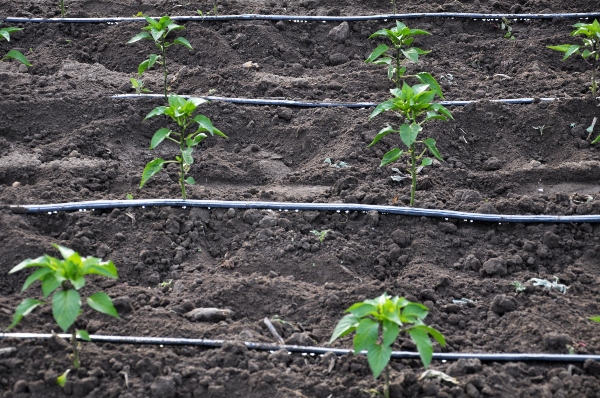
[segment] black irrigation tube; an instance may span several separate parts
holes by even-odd
[[[302,107],[335,107],[358,108],[363,108],[374,107],[378,105],[377,103],[365,102],[345,103],[337,102],[318,102],[306,101],[284,100],[260,99],[255,99],[228,97],[180,95],[185,98],[196,97],[212,101],[218,101],[238,104],[255,105],[268,105],[279,106]],[[488,100],[492,102],[507,104],[530,104],[542,101],[554,101],[560,98],[548,98],[524,98]],[[144,98],[153,99],[165,98],[163,94],[119,94],[111,96],[111,98],[118,99]],[[463,101],[439,101],[439,104],[446,106],[465,106],[472,103],[479,102],[476,100],[467,100]]]
[[[525,14],[497,14],[467,13],[441,13],[417,13],[352,16],[320,16],[298,15],[269,15],[253,14],[202,16],[170,16],[173,21],[230,21],[234,20],[245,21],[260,20],[283,21],[313,21],[332,22],[355,21],[385,20],[425,18],[461,18],[491,20],[499,20],[503,18],[512,19],[549,19],[562,18],[567,19],[580,18],[594,18],[599,17],[600,13],[579,13],[545,14],[541,13]],[[132,22],[146,22],[143,17],[118,17],[96,18],[37,18],[7,17],[3,21],[14,23],[109,23]]]
[[[143,199],[141,200],[104,200],[38,205],[5,205],[0,207],[10,210],[15,213],[47,213],[51,214],[60,211],[85,211],[89,210],[140,207],[196,207],[207,208],[266,209],[282,211],[331,211],[342,212],[359,211],[363,212],[376,211],[383,214],[432,217],[470,221],[529,223],[600,223],[600,215],[578,215],[572,216],[550,215],[506,215],[473,213],[445,210],[390,206],[337,203],[306,203],[235,201],[205,200],[159,199]]]
[[[434,353],[432,359],[439,360],[478,359],[482,361],[529,361],[552,362],[583,362],[587,360],[600,361],[600,355],[580,355],[519,353],[515,354],[507,353]],[[232,341],[222,340],[178,338],[122,336],[90,335],[91,343],[139,344],[164,345],[186,345],[218,348]],[[353,353],[353,350],[324,347],[269,344],[250,342],[242,342],[249,349],[268,351],[275,351],[284,349],[290,352],[310,354],[325,354],[330,352],[340,356]],[[9,338],[24,339],[37,339],[46,340],[51,338],[53,334],[21,333],[0,333],[0,340]],[[419,359],[418,352],[392,351],[392,358],[401,359]],[[71,334],[57,334],[62,338],[67,340],[71,338]],[[364,356],[367,351],[361,351]]]

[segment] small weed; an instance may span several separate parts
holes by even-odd
[[[192,154],[194,147],[201,143],[207,136],[205,132],[225,138],[228,137],[214,126],[208,117],[200,114],[192,116],[198,106],[208,101],[198,98],[192,98],[186,99],[172,94],[168,99],[169,107],[161,106],[154,109],[147,115],[145,119],[160,115],[167,115],[178,124],[179,132],[166,128],[161,128],[154,135],[151,141],[150,149],[154,149],[166,139],[178,144],[180,152],[173,160],[166,161],[160,158],[155,159],[148,163],[143,171],[140,186],[140,190],[150,178],[162,170],[165,164],[173,163],[179,165],[179,180],[183,199],[186,200],[186,193],[185,184],[196,184],[193,177],[186,177],[193,163],[193,158]],[[187,132],[189,127],[193,127],[192,133]]]
[[[327,234],[332,231],[329,229],[328,229],[321,231],[316,230],[312,230],[309,232],[318,237],[320,243],[322,243],[325,239]]]
[[[576,29],[571,32],[571,36],[582,36],[583,41],[583,45],[564,44],[553,46],[546,46],[550,49],[565,53],[563,60],[567,59],[572,55],[576,53],[581,55],[583,59],[587,59],[591,57],[592,61],[592,83],[591,90],[593,95],[596,96],[598,91],[598,84],[596,76],[598,63],[600,59],[600,24],[596,18],[591,24],[578,23],[572,26]]]
[[[389,398],[389,361],[391,357],[392,345],[401,333],[407,333],[416,346],[425,369],[429,366],[433,355],[432,336],[441,346],[445,346],[445,338],[439,331],[424,324],[423,319],[428,315],[428,308],[420,303],[414,303],[397,296],[391,297],[385,293],[378,298],[357,303],[347,309],[348,314],[337,323],[329,344],[339,338],[354,332],[355,336],[353,342],[355,354],[366,350],[368,362],[374,377],[378,378],[384,370],[385,385],[384,396]]]
[[[170,32],[186,29],[183,26],[175,24],[168,16],[161,17],[159,21],[144,15],[144,17],[148,23],[147,27],[142,28],[143,32],[135,36],[127,42],[127,44],[134,43],[138,41],[146,39],[154,41],[156,47],[160,50],[160,54],[150,54],[149,58],[141,63],[138,67],[138,73],[140,77],[147,69],[151,68],[155,64],[163,65],[163,85],[165,101],[168,101],[167,93],[168,89],[167,80],[168,82],[168,74],[166,49],[174,45],[181,45],[191,50],[192,47],[188,40],[183,37],[177,37],[172,42],[167,41],[167,37]]]
[[[526,287],[522,283],[518,281],[515,281],[511,283],[511,286],[516,289],[514,290],[518,293],[522,292],[526,290]]]
[[[160,283],[159,282],[159,287],[162,288],[171,288],[173,283],[173,280],[171,279],[167,280],[166,280]]]
[[[4,57],[0,58],[0,62],[9,59],[14,59],[18,61],[27,66],[32,66],[24,55],[20,52],[16,50],[9,50],[7,54]],[[10,42],[10,34],[23,30],[22,28],[10,27],[6,27],[4,28],[0,28],[0,38],[3,38]]]
[[[546,128],[550,128],[550,126],[540,125],[542,126],[532,126],[532,128],[539,131],[540,132],[540,136],[543,136],[544,131]]]
[[[511,23],[509,20],[504,17],[502,17],[502,21],[500,27],[503,31],[506,31],[505,35],[504,33],[504,38],[506,38],[510,40],[515,40],[515,38],[512,32],[512,28]]]
[[[134,197],[131,193],[127,193],[126,195],[126,199],[129,200],[133,200],[134,198]]]
[[[600,316],[597,316],[593,317],[587,318],[595,322],[600,323]]]
[[[138,80],[134,78],[130,78],[130,80],[132,84],[132,89],[133,87],[138,95],[139,95],[143,93],[151,93],[151,90],[150,90],[144,86],[144,82],[140,80]]]
[[[72,326],[81,312],[81,297],[78,291],[86,285],[86,275],[99,275],[114,279],[118,278],[116,266],[111,261],[105,262],[98,258],[92,257],[82,257],[76,252],[68,248],[54,244],[53,246],[58,249],[64,260],[62,260],[46,255],[33,259],[26,259],[10,270],[9,274],[17,272],[26,268],[39,267],[36,271],[27,278],[22,288],[23,292],[36,281],[40,281],[44,299],[47,299],[52,293],[52,314],[59,327],[66,332],[71,329],[71,342],[73,349],[73,363],[75,368],[79,368],[80,364],[77,337],[87,341],[91,340],[86,330],[79,330]],[[96,311],[118,318],[120,318],[109,296],[103,292],[97,292],[87,297],[87,304]],[[27,298],[17,306],[13,320],[8,329],[15,327],[21,320],[38,306],[48,304],[45,301]],[[63,375],[65,379],[67,372]]]

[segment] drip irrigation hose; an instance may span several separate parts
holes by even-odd
[[[142,199],[140,200],[102,200],[39,205],[5,205],[0,207],[10,210],[15,213],[55,213],[59,211],[77,211],[137,207],[199,207],[203,208],[266,209],[282,211],[331,211],[342,212],[359,211],[363,212],[376,211],[383,214],[432,217],[470,221],[529,223],[600,223],[600,215],[578,215],[572,216],[550,215],[508,215],[473,213],[456,211],[392,206],[337,203],[304,203],[206,200],[159,199]]]
[[[311,21],[331,22],[385,20],[425,18],[457,18],[490,20],[513,19],[521,20],[534,19],[553,19],[557,18],[570,19],[598,18],[600,13],[573,13],[545,14],[541,13],[523,14],[448,13],[416,13],[351,16],[320,16],[298,15],[265,15],[257,14],[189,16],[170,16],[173,21],[235,21],[267,20],[274,21],[292,21],[296,22]],[[95,18],[39,18],[7,17],[2,21],[14,23],[109,23],[132,22],[147,22],[143,17],[117,17]]]
[[[198,97],[210,101],[218,101],[238,104],[255,105],[267,105],[297,107],[335,107],[358,108],[363,108],[374,107],[378,105],[377,103],[365,102],[347,103],[333,102],[321,102],[301,101],[285,100],[253,99],[228,97],[206,96]],[[517,98],[515,99],[504,99],[488,100],[491,102],[510,104],[530,104],[542,101],[554,101],[560,98]],[[159,94],[120,94],[110,97],[117,99],[144,98],[153,99],[164,98],[164,96]],[[467,100],[465,101],[439,101],[438,103],[445,106],[465,106],[479,101],[473,100]],[[180,95],[184,98],[197,97],[192,95]]]
[[[482,361],[529,361],[552,362],[583,362],[587,360],[600,361],[600,355],[577,355],[521,353],[516,354],[506,353],[439,353],[433,352],[433,360],[478,359]],[[221,340],[178,338],[122,336],[90,335],[90,342],[95,343],[134,344],[167,345],[188,345],[218,348],[233,341]],[[290,352],[310,354],[325,354],[330,352],[340,356],[353,353],[353,350],[324,347],[270,344],[250,342],[242,342],[249,349],[268,351],[275,351],[284,349]],[[0,333],[0,340],[9,338],[24,339],[36,339],[47,340],[51,338],[53,334],[21,333]],[[393,351],[392,358],[401,359],[419,359],[419,352]],[[58,334],[57,336],[67,340],[71,338],[71,334]],[[366,351],[361,351],[360,354],[366,355]],[[85,341],[79,338],[80,341]]]

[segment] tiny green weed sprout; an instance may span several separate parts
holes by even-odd
[[[532,128],[539,131],[540,132],[540,136],[543,136],[544,130],[551,127],[552,126],[548,126],[542,125],[540,126],[532,126]]]
[[[328,229],[321,231],[315,230],[311,230],[310,233],[314,235],[318,238],[321,243],[325,240],[327,234],[332,231],[329,229]]]
[[[140,190],[150,178],[162,170],[165,164],[174,163],[179,165],[179,180],[183,199],[186,200],[186,193],[185,184],[196,184],[193,177],[186,177],[193,163],[192,153],[195,146],[201,143],[207,137],[206,133],[226,138],[228,137],[214,126],[208,117],[200,114],[193,116],[198,106],[209,101],[198,98],[192,98],[186,99],[172,94],[168,99],[169,107],[161,106],[154,109],[147,115],[145,119],[160,115],[168,116],[177,123],[180,131],[175,131],[168,128],[160,128],[151,139],[150,149],[154,149],[166,139],[179,144],[180,154],[175,159],[166,161],[160,158],[155,159],[148,163],[143,171],[140,186]],[[191,132],[187,130],[193,127]]]
[[[399,128],[395,129],[390,126],[384,128],[375,136],[369,147],[374,145],[391,133],[397,133],[404,144],[408,148],[406,152],[410,156],[409,170],[412,181],[411,188],[410,206],[413,206],[416,189],[417,174],[423,167],[430,166],[434,160],[423,155],[428,151],[439,160],[444,160],[436,146],[436,141],[432,138],[427,138],[423,140],[418,139],[423,130],[423,124],[431,120],[444,120],[453,119],[452,115],[444,106],[432,102],[436,95],[442,97],[440,89],[436,82],[433,86],[429,84],[418,84],[413,86],[403,83],[402,89],[391,89],[392,98],[378,105],[369,117],[371,119],[380,114],[387,111],[396,112],[404,122]],[[405,151],[396,147],[385,154],[379,167],[382,167],[399,159]],[[420,75],[427,75],[422,79],[425,83],[431,76],[425,73]],[[417,161],[422,161],[419,167]],[[417,146],[425,148],[420,150]]]
[[[596,316],[594,317],[590,317],[589,319],[595,322],[600,323],[600,316]]]
[[[519,281],[515,281],[511,283],[511,286],[516,289],[514,290],[518,293],[522,292],[526,290],[525,286]]]
[[[132,82],[132,88],[137,92],[135,93],[139,95],[143,93],[151,93],[151,90],[150,90],[144,86],[144,82],[140,80],[138,80],[134,78],[130,78],[131,84]]]
[[[429,54],[432,51],[426,51],[416,47],[411,47],[416,35],[429,35],[430,33],[424,30],[416,29],[411,29],[399,21],[396,21],[396,27],[389,29],[382,29],[372,34],[369,38],[380,37],[386,37],[391,41],[392,48],[385,44],[377,46],[365,61],[367,63],[372,63],[378,65],[387,65],[388,79],[394,82],[397,88],[400,88],[402,80],[406,77],[405,75],[407,68],[401,65],[407,60],[414,63],[418,63],[419,55]]]
[[[0,62],[9,59],[14,59],[18,61],[27,66],[32,66],[25,56],[20,52],[16,50],[9,50],[7,54],[1,58],[0,57]],[[10,34],[19,31],[23,30],[22,28],[10,27],[6,27],[4,28],[0,28],[0,38],[3,38],[10,42]]]
[[[563,60],[567,59],[574,54],[580,54],[582,58],[587,59],[591,57],[592,61],[592,83],[591,90],[593,95],[596,96],[598,92],[598,83],[596,75],[597,71],[598,63],[600,59],[600,23],[595,19],[594,22],[589,24],[579,23],[572,26],[576,29],[571,32],[571,36],[582,36],[583,41],[583,45],[565,44],[553,46],[546,46],[550,49],[565,53]]]
[[[147,69],[153,67],[155,63],[163,66],[163,84],[165,101],[167,101],[168,81],[168,74],[166,49],[174,45],[181,45],[191,50],[192,47],[188,40],[183,37],[178,37],[171,41],[167,41],[167,37],[171,31],[185,30],[185,27],[174,23],[168,16],[161,17],[159,21],[149,17],[144,16],[149,25],[143,28],[144,32],[138,34],[128,41],[127,44],[134,43],[138,41],[146,39],[153,40],[156,46],[160,51],[160,55],[154,54],[150,54],[149,58],[142,62],[138,67],[138,73],[140,77]]]
[[[424,324],[423,319],[428,315],[428,308],[420,303],[413,303],[402,297],[391,297],[385,293],[378,298],[356,303],[345,311],[350,313],[339,321],[330,340],[330,344],[339,338],[354,332],[355,336],[353,341],[355,354],[366,350],[368,362],[374,377],[378,378],[385,369],[385,397],[389,397],[389,362],[392,351],[392,345],[401,333],[407,333],[415,344],[425,369],[429,366],[433,355],[433,346],[430,337],[434,338],[441,346],[445,346],[445,338],[439,331]]]
[[[81,257],[77,252],[65,247],[53,244],[59,251],[63,258],[62,260],[46,255],[33,259],[26,259],[10,270],[9,275],[27,268],[40,267],[27,278],[22,288],[23,292],[36,281],[40,281],[44,300],[52,294],[52,314],[59,327],[66,332],[70,329],[72,334],[71,341],[73,348],[73,361],[75,369],[80,367],[77,337],[89,341],[89,334],[84,330],[78,330],[72,326],[81,312],[81,297],[78,291],[86,285],[86,275],[97,275],[118,279],[117,269],[111,260],[106,262],[94,257]],[[103,292],[97,292],[87,297],[86,301],[91,308],[99,312],[118,318],[120,318],[109,296]],[[21,320],[38,306],[46,304],[45,301],[27,298],[18,305],[12,322],[8,329],[15,327]]]
[[[502,21],[500,27],[503,31],[507,31],[503,37],[511,40],[515,40],[515,38],[512,32],[512,28],[511,23],[509,20],[504,17],[502,17]]]

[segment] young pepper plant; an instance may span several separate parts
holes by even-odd
[[[410,157],[409,168],[412,181],[411,187],[410,206],[413,206],[416,190],[417,174],[421,168],[432,165],[432,159],[424,156],[428,151],[439,160],[444,160],[436,146],[436,141],[432,138],[427,138],[423,140],[418,139],[423,130],[423,124],[431,120],[444,120],[453,119],[452,115],[444,106],[432,102],[436,95],[442,97],[438,87],[433,87],[429,84],[418,84],[413,86],[403,83],[402,89],[391,89],[392,98],[378,105],[369,117],[371,119],[380,114],[387,111],[394,111],[401,116],[404,122],[399,128],[395,129],[390,126],[386,127],[379,132],[368,146],[372,146],[391,133],[398,133],[401,140],[407,147],[407,152]],[[380,166],[381,167],[396,161],[401,157],[404,151],[396,147],[385,154],[382,159]],[[419,152],[417,145],[425,147]],[[419,159],[421,164],[417,166]]]
[[[583,40],[583,45],[565,44],[553,46],[546,46],[550,49],[565,53],[563,60],[567,59],[574,54],[580,54],[585,59],[591,58],[592,62],[592,82],[591,91],[595,97],[598,93],[598,83],[596,75],[598,65],[600,58],[600,24],[596,18],[591,24],[578,23],[572,26],[576,29],[571,32],[571,36],[582,36]]]
[[[407,333],[415,344],[424,367],[427,368],[431,362],[433,354],[432,336],[441,346],[445,346],[445,338],[439,331],[424,324],[423,319],[428,315],[428,308],[420,303],[411,302],[402,297],[390,297],[386,292],[379,297],[354,304],[346,310],[349,314],[340,320],[334,330],[330,342],[354,332],[355,334],[353,342],[355,354],[367,350],[367,360],[376,380],[385,369],[385,383],[384,396],[389,398],[389,362],[392,351],[391,347],[401,333]]]
[[[174,45],[181,45],[191,50],[192,47],[188,40],[183,37],[177,37],[172,42],[166,40],[170,32],[186,29],[185,27],[174,23],[168,16],[161,17],[159,21],[149,17],[144,16],[149,25],[143,28],[144,32],[139,33],[127,42],[127,44],[134,43],[138,41],[146,39],[153,40],[156,46],[160,51],[160,55],[154,54],[150,54],[148,59],[142,62],[138,67],[138,75],[141,76],[147,69],[151,68],[156,64],[162,65],[163,69],[163,85],[165,101],[168,100],[167,94],[168,88],[168,74],[166,49]]]
[[[4,57],[0,58],[0,62],[9,59],[14,59],[18,61],[27,66],[32,66],[25,56],[20,52],[16,50],[9,50],[7,54]],[[23,30],[22,28],[10,27],[6,27],[4,28],[0,28],[0,38],[3,38],[10,42],[10,34],[19,31]]]
[[[77,337],[87,341],[91,340],[86,330],[78,330],[72,326],[81,312],[81,297],[78,291],[86,285],[86,275],[97,275],[118,279],[117,269],[111,260],[106,262],[94,257],[82,257],[76,252],[66,247],[52,244],[62,254],[63,260],[47,255],[34,259],[26,259],[10,270],[9,275],[27,268],[40,267],[24,281],[22,292],[39,279],[44,299],[47,299],[52,293],[52,314],[59,327],[66,332],[71,329],[71,342],[73,349],[73,363],[75,368],[79,368],[80,364]],[[87,297],[86,301],[91,308],[99,312],[118,318],[120,318],[109,296],[103,292],[97,292]],[[13,320],[8,329],[15,327],[22,319],[40,305],[48,304],[44,301],[31,298],[27,298],[17,306]]]
[[[208,117],[200,114],[192,116],[198,106],[209,101],[198,98],[192,98],[186,99],[172,94],[168,99],[169,107],[161,106],[154,109],[147,115],[145,120],[158,115],[166,115],[176,122],[180,130],[176,131],[166,128],[161,128],[156,132],[151,140],[150,149],[154,149],[166,139],[173,141],[179,145],[180,153],[174,160],[164,160],[160,158],[155,159],[148,163],[143,171],[140,186],[140,190],[150,178],[162,170],[165,164],[174,163],[179,165],[179,180],[183,199],[186,200],[186,193],[185,184],[196,184],[192,176],[185,178],[193,163],[192,151],[194,147],[201,143],[207,136],[205,132],[225,138],[228,137],[214,126]],[[188,129],[194,125],[199,126],[188,134]]]
[[[382,29],[372,34],[369,38],[380,37],[386,37],[391,41],[392,48],[385,44],[381,44],[373,50],[373,51],[365,61],[367,63],[372,63],[378,65],[387,65],[388,79],[395,83],[396,88],[400,88],[401,83],[405,76],[407,68],[401,65],[406,60],[417,64],[420,55],[430,54],[431,50],[425,50],[415,47],[411,47],[416,35],[429,35],[430,33],[424,30],[416,29],[411,29],[399,21],[396,21],[396,27],[389,29]]]

